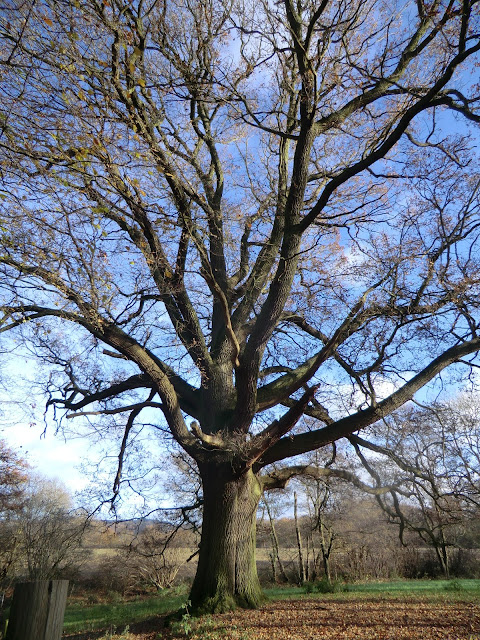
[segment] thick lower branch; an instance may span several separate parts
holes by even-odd
[[[283,489],[292,478],[299,476],[309,476],[318,479],[323,478],[326,480],[330,478],[335,478],[346,481],[352,484],[363,491],[372,495],[381,495],[395,491],[399,493],[403,493],[400,482],[393,485],[385,485],[371,486],[365,483],[357,476],[352,472],[342,469],[324,468],[311,465],[297,465],[277,470],[260,478],[263,485],[264,491],[275,489]]]
[[[331,443],[341,438],[350,436],[356,431],[372,424],[396,410],[412,398],[414,394],[448,366],[469,354],[477,352],[480,348],[480,338],[476,337],[470,340],[454,346],[448,349],[398,390],[376,405],[336,421],[320,429],[287,438],[282,438],[259,459],[258,468],[297,455],[303,454]]]
[[[253,438],[249,444],[247,455],[250,460],[258,459],[266,450],[292,429],[303,415],[308,404],[313,398],[318,387],[314,386],[306,391],[298,401],[294,402],[288,411],[277,420],[273,422],[265,429]]]

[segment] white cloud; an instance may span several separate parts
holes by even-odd
[[[88,484],[88,479],[78,468],[83,457],[87,455],[88,444],[80,439],[67,440],[47,429],[43,434],[42,427],[17,424],[13,426],[0,428],[0,435],[20,456],[25,458],[34,470],[51,479],[59,479],[73,493],[82,489]]]

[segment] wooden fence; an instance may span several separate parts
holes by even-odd
[[[5,640],[60,640],[62,633],[68,587],[68,580],[52,580],[24,583],[19,583],[15,587]]]

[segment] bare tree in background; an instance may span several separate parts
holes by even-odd
[[[27,474],[29,467],[28,463],[11,448],[5,441],[0,439],[0,514],[3,518],[8,513],[17,511],[22,505],[27,478]]]
[[[270,561],[272,572],[272,581],[277,582],[280,580],[284,582],[288,582],[289,578],[286,572],[283,560],[281,556],[280,545],[275,522],[278,509],[278,501],[276,501],[274,495],[270,494],[268,497],[264,496],[262,502],[268,517],[268,526],[271,543]],[[280,574],[278,577],[277,567]]]
[[[352,436],[352,441],[374,482],[381,486],[389,483],[395,485],[395,475],[403,474],[403,496],[394,490],[377,496],[377,502],[388,516],[390,521],[397,524],[402,542],[407,531],[414,532],[423,543],[434,550],[442,573],[446,578],[450,578],[450,562],[451,550],[456,547],[461,529],[478,516],[480,504],[480,423],[478,419],[478,399],[466,394],[449,403],[437,403],[427,406],[412,406],[394,414],[384,421],[383,425],[377,425],[375,445],[357,436]],[[368,453],[373,451],[376,455],[373,459],[368,459]]]
[[[27,483],[28,465],[24,459],[20,456],[2,440],[0,440],[0,611],[2,610],[5,590],[12,582],[15,576],[15,570],[19,554],[19,543],[14,524],[16,514],[23,508]]]
[[[88,524],[85,512],[72,509],[71,498],[67,491],[55,482],[32,474],[29,479],[21,509],[17,511],[14,521],[19,557],[17,570],[20,576],[24,571],[29,580],[47,580],[57,578],[63,574],[74,571],[85,558],[85,552],[82,548],[82,539]]]
[[[115,495],[121,490],[126,455],[141,435],[151,440],[145,451],[155,456],[154,443],[171,438],[196,461],[202,481],[203,521],[198,567],[190,596],[193,610],[226,610],[237,605],[256,607],[262,599],[255,563],[255,515],[261,494],[302,472],[305,465],[281,466],[283,462],[346,437],[392,413],[449,368],[457,375],[468,374],[479,349],[479,178],[474,127],[480,121],[478,85],[473,72],[480,58],[478,0],[320,1],[280,2],[151,0],[9,0],[0,8],[0,271],[2,349],[36,356],[41,363],[36,382],[47,395],[47,405],[59,420],[76,418],[90,436],[120,432]],[[323,471],[333,478],[333,466]]]
[[[309,527],[308,538],[312,559],[309,580],[316,580],[322,572],[327,582],[331,582],[332,578],[331,565],[331,557],[338,534],[331,517],[332,504],[337,497],[337,502],[341,502],[332,487],[331,478],[312,478],[307,476],[301,480],[307,503]]]

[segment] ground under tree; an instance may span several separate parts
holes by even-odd
[[[139,428],[148,421],[154,438],[164,438],[164,429],[197,464],[203,483],[203,527],[198,569],[191,595],[194,608],[224,611],[237,603],[254,608],[262,598],[254,561],[256,508],[263,492],[306,470],[299,457],[289,466],[277,464],[349,436],[397,409],[449,368],[457,376],[470,371],[479,349],[478,168],[473,130],[480,119],[475,70],[479,48],[479,2],[454,0],[277,2],[138,0],[10,0],[1,8],[0,109],[0,196],[2,349],[33,354],[44,364],[38,378],[57,417],[92,419],[97,430],[124,429],[115,492],[121,487],[123,459]],[[333,464],[311,473],[352,478]]]

